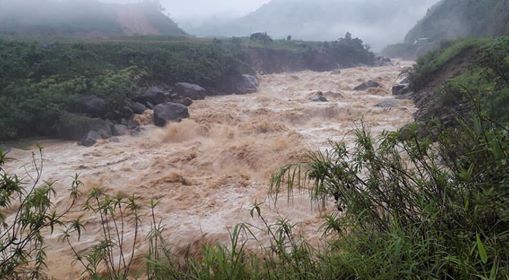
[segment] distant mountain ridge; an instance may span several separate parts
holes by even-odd
[[[225,22],[215,19],[200,25],[188,25],[184,27],[189,33],[200,36],[245,36],[255,32],[266,32],[270,35],[277,38],[285,38],[289,35],[296,39],[323,41],[324,40],[335,40],[347,32],[350,32],[364,40],[368,44],[376,48],[381,48],[387,44],[402,40],[409,28],[416,23],[418,18],[424,16],[427,8],[438,0],[386,0],[382,1],[362,0],[272,0],[255,11],[243,17]]]
[[[0,34],[14,35],[67,36],[105,36],[156,35],[183,36],[188,35],[172,20],[163,14],[156,2],[146,1],[141,3],[119,4],[102,3],[94,0],[59,1],[53,0],[16,0],[16,2],[6,1],[0,1]]]
[[[464,37],[473,37],[496,36],[505,35],[509,34],[509,0],[442,0],[428,10],[427,15],[412,28],[406,36],[405,43],[411,43],[420,38],[428,38],[432,41],[439,41]]]

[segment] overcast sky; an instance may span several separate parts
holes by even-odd
[[[241,16],[253,11],[260,6],[270,1],[271,0],[160,0],[172,18],[177,19],[185,19],[209,17],[216,15]],[[101,0],[105,2],[118,2],[122,3],[129,2],[138,2],[142,0]]]

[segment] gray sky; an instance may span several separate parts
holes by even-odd
[[[269,2],[271,0],[161,0],[161,2],[173,19],[185,19],[209,17],[216,15],[240,16],[249,13],[265,3]],[[142,0],[101,0],[104,2],[118,2],[122,3],[131,2],[138,2]]]

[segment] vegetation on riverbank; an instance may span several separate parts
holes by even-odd
[[[443,43],[441,48],[426,55],[419,59],[416,65],[410,74],[411,86],[414,92],[413,96],[419,109],[417,116],[417,121],[425,123],[437,118],[448,125],[457,125],[458,120],[469,122],[472,112],[483,112],[489,119],[506,126],[509,117],[509,113],[505,109],[509,104],[509,78],[507,74],[509,70],[509,37],[501,37],[496,39],[466,39]]]
[[[170,85],[179,81],[194,82],[212,88],[221,89],[220,80],[231,73],[244,71],[245,66],[239,58],[212,44],[198,44],[167,40],[155,42],[132,41],[84,42],[60,42],[48,43],[9,41],[0,41],[0,124],[0,139],[8,139],[38,135],[49,136],[53,125],[60,115],[67,111],[72,111],[76,101],[81,96],[91,94],[102,97],[108,102],[107,107],[114,109],[127,98],[137,95],[141,89],[153,85]]]
[[[262,42],[245,38],[221,40],[204,40],[153,36],[155,37],[133,37],[102,40],[78,40],[61,38],[54,41],[47,39],[41,42],[0,39],[0,140],[16,139],[21,137],[38,136],[54,136],[54,124],[63,113],[73,111],[80,96],[94,95],[104,99],[109,112],[114,111],[125,104],[125,100],[139,95],[142,90],[154,85],[171,89],[176,82],[191,82],[202,86],[212,93],[232,93],[232,81],[235,77],[246,73],[312,69],[321,71],[334,69],[340,64],[345,67],[361,64],[374,64],[375,57],[363,44],[359,39],[346,38],[336,42],[325,43],[284,41],[277,41]],[[274,56],[284,58],[276,60],[278,67],[267,69],[274,64]]]

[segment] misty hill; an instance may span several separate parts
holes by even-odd
[[[362,0],[273,0],[255,11],[241,18],[224,22],[216,18],[202,24],[185,24],[185,29],[190,33],[201,36],[244,36],[256,32],[266,32],[270,35],[277,38],[285,38],[289,35],[297,39],[322,41],[327,40],[336,40],[340,35],[350,32],[364,39],[366,43],[376,48],[380,48],[390,43],[402,40],[408,29],[416,23],[418,18],[422,18],[427,10],[436,0],[390,0],[384,1]]]
[[[464,37],[496,36],[509,34],[509,0],[442,0],[431,8],[426,15],[406,36],[405,42],[412,43],[419,38],[426,37],[433,41],[439,41]]]
[[[156,2],[146,1],[142,3],[120,4],[107,4],[92,0],[75,0],[71,1],[45,0],[28,0],[0,1],[0,34],[17,35],[60,36],[109,36],[132,35],[157,35],[180,36],[187,35],[173,21],[162,13],[161,8]]]

